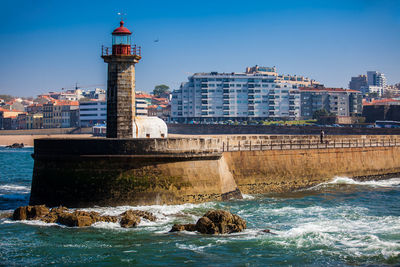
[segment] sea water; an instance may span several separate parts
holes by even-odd
[[[109,266],[141,265],[164,266],[305,266],[367,266],[400,265],[400,178],[378,181],[358,182],[346,177],[336,177],[331,181],[306,190],[285,194],[249,196],[245,195],[243,200],[167,206],[146,206],[95,207],[85,210],[94,210],[102,214],[117,215],[128,209],[137,209],[151,211],[159,219],[155,222],[143,220],[137,228],[125,229],[114,223],[98,223],[86,228],[69,228],[56,224],[48,224],[37,221],[14,222],[5,216],[19,206],[28,204],[33,166],[32,148],[16,149],[0,148],[0,265],[8,266],[12,265]],[[191,232],[168,233],[174,223],[193,223],[209,209],[221,209],[228,210],[239,215],[247,221],[248,229],[243,232],[229,235],[208,236]],[[263,233],[263,229],[270,229],[273,234]]]

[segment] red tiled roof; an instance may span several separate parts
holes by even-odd
[[[152,96],[147,94],[136,94],[136,98],[152,98]]]
[[[400,100],[392,99],[380,99],[374,100],[374,99],[370,102],[363,101],[363,105],[365,106],[374,105],[383,105],[393,103],[400,103]]]
[[[14,110],[10,110],[2,108],[0,108],[0,111],[9,112],[21,112],[23,111]]]

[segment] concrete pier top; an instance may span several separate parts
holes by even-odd
[[[220,155],[220,140],[211,138],[159,138],[161,139],[139,138],[135,139],[131,138],[124,139],[110,138],[81,138],[77,139],[57,138],[43,138],[34,140],[34,156],[49,155],[64,155],[62,156],[71,155],[166,155],[170,154],[175,155],[180,154],[203,155],[207,154],[212,155]]]

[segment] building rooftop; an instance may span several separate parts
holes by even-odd
[[[298,90],[305,92],[343,92],[356,93],[360,93],[360,91],[353,90],[349,89],[337,88],[320,88],[322,89],[311,87],[302,87]]]
[[[363,104],[364,106],[379,105],[386,105],[395,104],[393,103],[399,104],[400,102],[400,100],[395,100],[397,99],[388,98],[390,99],[372,99],[372,101],[370,102],[366,102],[368,101],[363,100]]]

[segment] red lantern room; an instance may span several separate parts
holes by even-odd
[[[116,28],[112,33],[112,54],[115,55],[131,55],[131,35],[132,33],[127,28],[123,26],[125,24],[124,23],[121,19],[120,26],[121,27]]]

